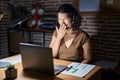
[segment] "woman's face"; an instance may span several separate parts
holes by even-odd
[[[67,13],[60,13],[59,11],[58,16],[58,22],[61,27],[64,23],[65,24],[67,28],[71,28],[72,27],[72,23],[71,19],[68,15]]]

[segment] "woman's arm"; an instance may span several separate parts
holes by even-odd
[[[54,57],[56,57],[58,53],[59,46],[61,41],[55,37],[53,35],[52,38],[49,48],[50,46],[52,48],[53,56]]]
[[[92,55],[91,57],[91,50],[90,41],[87,41],[83,46],[83,61],[80,63],[88,64],[86,63],[90,63]]]
[[[64,36],[66,32],[66,27],[63,23],[63,26],[60,26],[59,30],[57,26],[56,29],[57,33],[57,37],[56,38],[53,34],[51,42],[49,47],[51,47],[53,52],[53,57],[56,57],[58,53],[59,48],[61,41]]]

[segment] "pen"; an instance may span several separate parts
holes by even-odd
[[[71,66],[67,68],[67,72],[68,71],[74,66]]]

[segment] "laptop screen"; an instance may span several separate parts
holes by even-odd
[[[55,70],[54,67],[52,52],[52,48],[40,46],[39,45],[24,43],[20,43],[20,51],[22,59],[22,65],[24,70],[32,70],[37,71],[43,73],[50,74],[52,75],[60,73],[62,71],[68,67],[65,66],[61,66],[63,65],[58,66],[57,64],[58,67],[57,67],[58,71]],[[58,68],[59,67],[59,69]]]

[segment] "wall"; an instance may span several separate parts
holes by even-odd
[[[8,54],[8,39],[7,28],[11,26],[12,26],[11,19],[11,15],[9,11],[2,19],[1,21],[0,19],[0,58],[2,58],[8,56],[9,52]],[[1,0],[0,3],[0,12],[4,12],[2,11],[7,10],[7,2],[10,2],[14,4],[16,8],[18,6],[23,6],[27,7],[28,10],[32,9],[31,8],[31,4],[35,2],[34,0]]]
[[[9,17],[10,19],[9,15],[10,14],[6,15],[5,15],[1,21],[0,19],[0,58],[3,57],[8,56],[8,45],[7,41],[8,43],[7,36],[7,29],[6,29],[8,25],[9,27],[10,22]],[[0,3],[0,11],[4,10],[6,6],[6,4],[2,3]]]
[[[81,28],[86,31],[88,32],[91,37],[92,43],[93,53],[95,58],[100,59],[105,59],[115,61],[119,61],[120,59],[120,35],[119,37],[120,33],[120,20],[119,22],[120,18],[120,15],[112,15],[108,16],[83,16],[83,21],[82,25],[83,25]]]
[[[109,15],[103,14],[105,15],[85,15],[81,16],[83,17],[81,29],[89,33],[88,34],[90,35],[92,43],[93,53],[93,57],[96,59],[105,59],[115,61],[120,61],[120,35],[119,37],[120,33],[120,14],[113,14]],[[52,24],[55,20],[55,13],[59,5],[63,3],[72,3],[72,0],[40,0],[39,2],[41,3],[45,10],[46,20],[47,23]],[[0,21],[0,25],[2,25],[2,28],[0,28],[1,31],[4,31],[2,32],[3,34],[2,39],[6,38],[6,43],[0,41],[0,43],[2,43],[6,45],[4,48],[5,49],[7,50],[7,37],[6,36],[7,34],[3,32],[6,32],[6,29],[2,30],[1,29],[9,26],[9,22],[7,20],[8,17],[6,17],[1,23]],[[31,8],[31,4],[34,3],[34,0],[21,0],[23,1],[15,0],[11,0],[17,5],[22,5],[26,6],[29,11]],[[32,34],[33,41],[32,42],[41,44],[40,43],[42,42],[42,37],[41,39],[42,33],[38,33],[34,32]],[[46,40],[46,46],[48,46],[50,42],[51,36],[53,34],[46,35],[49,37],[45,38],[49,40]],[[25,35],[27,39],[28,37],[27,32]],[[8,24],[3,24],[3,22],[6,23]],[[4,52],[4,54],[6,53],[8,52]],[[3,46],[1,47],[3,48]],[[17,2],[19,3],[16,3]],[[3,55],[3,52],[2,53]]]

